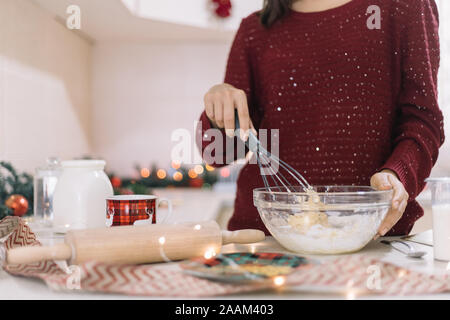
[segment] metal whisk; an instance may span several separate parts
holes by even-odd
[[[265,148],[262,145],[259,140],[251,130],[249,130],[249,136],[245,144],[256,156],[257,163],[260,169],[261,175],[265,186],[270,192],[273,188],[277,188],[281,189],[280,183],[290,194],[294,188],[285,176],[280,171],[276,172],[269,163],[277,163],[281,169],[283,169],[289,176],[293,177],[298,184],[305,190],[303,191],[312,190],[312,187],[302,175],[290,165],[271,153]],[[236,130],[240,128],[237,110],[235,111],[235,128]],[[273,182],[272,188],[267,177],[268,175]],[[269,174],[264,173],[264,168],[268,168]]]

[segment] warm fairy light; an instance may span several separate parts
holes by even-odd
[[[165,244],[166,239],[165,238],[164,236],[163,236],[158,239],[158,240],[161,245]]]
[[[177,160],[173,160],[171,166],[172,164],[172,168],[176,169],[176,170],[180,168],[181,164],[181,162]]]
[[[277,286],[281,286],[284,285],[286,280],[284,276],[277,276],[273,279],[273,283]]]
[[[71,226],[69,224],[65,224],[65,228],[69,228]]]
[[[173,175],[173,179],[176,181],[181,181],[183,177],[182,173],[178,171],[176,171]]]
[[[256,252],[256,248],[253,244],[250,248],[251,253],[254,254]]]
[[[148,178],[150,175],[150,170],[147,168],[142,168],[140,171],[140,173],[143,179],[144,178]]]
[[[304,220],[306,221],[304,221],[307,226],[311,225],[310,224],[310,220],[308,216],[306,216]]]
[[[447,265],[447,269],[446,267],[447,271],[450,271],[450,261]]]
[[[216,255],[216,253],[214,249],[215,248],[208,248],[204,254],[204,258],[206,259],[210,259]]]
[[[159,169],[156,174],[159,179],[164,179],[166,176],[166,171],[163,169]]]
[[[197,178],[198,174],[196,173],[194,169],[190,169],[188,172],[189,177],[193,179]]]
[[[201,225],[198,224],[194,226],[195,231],[196,230],[200,230],[201,229]]]
[[[354,300],[356,298],[356,294],[355,290],[348,290],[346,294],[346,299],[349,300]]]
[[[215,169],[215,168],[209,165],[206,165],[205,167],[207,171],[214,171]]]
[[[220,175],[225,178],[229,177],[230,175],[230,170],[227,168],[222,168],[220,172]]]
[[[402,269],[398,271],[398,277],[401,278],[405,276],[406,274],[406,270]]]
[[[196,165],[194,168],[195,173],[197,173],[199,175],[203,173],[204,171],[204,170],[203,166],[199,165]]]

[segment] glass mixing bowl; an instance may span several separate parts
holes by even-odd
[[[266,227],[275,239],[288,250],[298,253],[311,254],[335,254],[352,252],[360,250],[375,236],[380,225],[390,208],[393,194],[393,190],[378,191],[370,187],[362,186],[317,186],[313,187],[314,192],[305,192],[301,186],[290,188],[291,192],[287,192],[287,188],[279,187],[253,189],[253,195],[254,203]]]

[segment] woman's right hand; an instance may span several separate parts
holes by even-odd
[[[235,108],[238,112],[241,139],[245,141],[248,139],[248,129],[254,129],[249,114],[246,95],[244,91],[236,88],[228,84],[224,83],[212,87],[204,96],[205,112],[214,127],[219,128],[224,128],[227,136],[232,137],[234,136],[235,128]]]

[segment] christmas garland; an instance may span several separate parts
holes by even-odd
[[[23,216],[32,214],[33,202],[33,177],[26,173],[18,173],[10,163],[6,162],[0,161],[0,219],[10,215]]]
[[[139,176],[137,179],[121,178],[113,173],[108,173],[115,194],[152,194],[152,188],[179,187],[202,188],[210,188],[218,181],[218,172],[213,168],[207,165],[196,165],[195,168],[189,168],[173,163],[171,168],[167,170],[163,169],[158,169],[155,164],[149,168],[135,167]],[[18,173],[11,163],[0,161],[0,219],[10,215],[21,216],[27,216],[32,214],[34,191],[33,176],[26,173]]]
[[[168,170],[162,169],[158,169],[156,165],[153,165],[149,168],[143,168],[139,166],[135,166],[139,178],[135,179],[125,178],[121,178],[112,172],[107,173],[114,189],[114,193],[118,195],[123,194],[152,194],[152,188],[180,187],[201,188],[211,188],[218,180],[217,174],[212,167],[202,164],[195,167],[200,170],[198,174],[193,173],[194,169],[181,166],[175,166]]]

